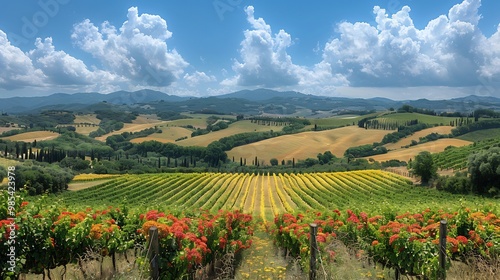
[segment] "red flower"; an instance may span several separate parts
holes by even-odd
[[[378,240],[374,240],[372,243],[372,246],[375,246],[379,244],[379,241]]]
[[[399,235],[397,234],[395,234],[391,236],[389,241],[389,245],[393,245],[391,244],[399,238]]]
[[[488,248],[492,247],[493,245],[493,243],[491,242],[487,242],[486,245]]]
[[[458,243],[464,244],[464,245],[468,243],[468,239],[464,236],[460,235],[461,236],[457,236],[456,239],[460,242]]]
[[[20,207],[24,207],[30,203],[26,201],[23,201],[20,206]]]

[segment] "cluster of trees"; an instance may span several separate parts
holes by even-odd
[[[37,195],[45,193],[57,193],[67,189],[68,187],[68,183],[73,179],[74,175],[70,170],[61,168],[57,165],[43,164],[38,164],[35,163],[31,166],[23,165],[16,166],[16,185],[27,190],[29,195]]]
[[[459,172],[453,176],[437,176],[437,168],[433,161],[432,155],[428,152],[422,152],[416,156],[414,161],[409,164],[409,167],[413,173],[421,177],[421,181],[425,184],[429,182],[433,179],[432,185],[438,189],[453,193],[486,195],[491,196],[500,196],[500,147],[492,147],[487,149],[471,154],[468,161],[468,173],[464,172]]]
[[[131,148],[132,144],[129,141],[136,138],[145,137],[155,133],[160,133],[163,131],[156,126],[149,128],[136,132],[124,132],[120,134],[110,136],[106,138],[106,144],[110,147],[115,151],[121,149],[126,150]]]
[[[374,143],[372,144],[368,144],[349,148],[345,151],[344,156],[349,158],[350,157],[358,158],[362,157],[366,157],[375,155],[387,153],[387,148],[383,146],[379,143]]]
[[[454,137],[462,135],[471,132],[479,130],[495,128],[500,128],[500,119],[493,119],[489,120],[483,120],[467,124],[454,128],[451,133]]]
[[[428,115],[437,115],[435,111],[434,110],[418,108],[410,106],[405,104],[396,111],[399,113],[416,113]]]
[[[162,110],[156,112],[157,117],[161,119],[162,120],[171,120],[186,119],[190,119],[191,117],[183,115],[178,112],[167,110],[160,111]]]
[[[96,118],[100,119],[101,121],[99,125],[99,129],[90,133],[89,136],[93,138],[99,137],[113,131],[117,131],[123,128],[125,123],[130,123],[136,119],[137,115],[129,112],[116,111],[111,109],[107,109],[105,110],[95,110]]]
[[[251,122],[254,123],[261,125],[274,126],[291,126],[295,124],[298,125],[307,126],[305,125],[310,125],[312,123],[307,119],[302,118],[282,117],[267,117],[261,116],[263,117],[254,117],[250,118]]]
[[[415,132],[431,127],[430,125],[423,123],[419,123],[418,122],[413,125],[401,127],[398,128],[398,131],[391,133],[388,134],[384,136],[381,142],[382,144],[395,143],[404,138],[415,133]]]

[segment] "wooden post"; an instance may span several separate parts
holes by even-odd
[[[317,224],[311,222],[310,227],[310,266],[309,279],[311,280],[315,280],[316,278],[316,267],[317,243],[316,239],[317,231]]]
[[[446,277],[446,249],[447,229],[447,221],[445,220],[441,220],[440,224],[440,228],[439,249],[439,265],[440,269],[439,274],[439,279],[443,279],[444,280]]]
[[[150,273],[151,279],[155,280],[159,279],[159,263],[158,256],[159,252],[158,231],[157,227],[153,226],[151,226],[148,233],[149,238],[149,242],[147,247],[148,249],[147,254],[150,261]]]

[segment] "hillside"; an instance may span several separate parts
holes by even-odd
[[[236,159],[243,158],[250,162],[257,156],[260,161],[268,165],[270,159],[275,158],[279,160],[305,159],[309,157],[315,158],[318,153],[323,153],[326,151],[330,151],[338,157],[343,157],[344,152],[350,147],[378,142],[390,131],[382,130],[365,130],[356,126],[346,127],[316,132],[312,131],[289,135],[282,136],[242,146],[237,147],[227,152],[228,156]]]
[[[368,157],[376,161],[387,161],[393,159],[409,162],[408,161],[413,158],[421,152],[426,151],[433,153],[438,153],[443,151],[449,146],[453,146],[458,147],[467,146],[473,143],[468,141],[457,139],[440,139],[435,141],[429,142],[404,149],[400,149],[387,152],[389,153],[372,156]]]
[[[421,137],[424,137],[432,133],[436,133],[444,135],[446,135],[450,134],[453,127],[449,126],[436,126],[438,127],[434,127],[415,132],[413,135],[406,137],[395,143],[391,143],[384,145],[388,150],[393,150],[402,149],[403,146],[407,146],[411,144],[412,141],[416,141],[418,142]]]

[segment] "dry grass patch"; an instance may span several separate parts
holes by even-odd
[[[127,132],[132,133],[141,131],[150,128],[157,126],[159,126],[164,123],[166,122],[162,121],[155,121],[157,122],[145,123],[139,123],[141,124],[133,123],[128,123],[124,124],[124,126],[121,130],[115,131],[112,132],[99,137],[94,138],[100,141],[106,141],[107,137],[114,135],[122,134],[123,132]]]
[[[86,114],[84,115],[75,115],[75,118],[74,123],[77,124],[86,123],[90,124],[94,124],[98,125],[101,121],[101,120],[97,118],[95,114]]]
[[[3,138],[12,141],[32,142],[36,141],[40,141],[51,140],[56,138],[60,135],[59,134],[54,132],[48,131],[36,131],[32,132],[29,132],[23,133]]]
[[[179,145],[186,146],[207,146],[214,141],[221,139],[221,138],[230,136],[235,134],[249,132],[260,132],[273,130],[276,131],[281,131],[283,128],[283,126],[273,126],[261,125],[253,123],[249,120],[245,120],[243,121],[239,121],[232,124],[227,128],[225,129],[198,136],[177,142]]]
[[[6,168],[8,168],[10,166],[15,166],[19,164],[19,162],[14,160],[4,158],[0,158],[0,166],[2,166]]]
[[[444,151],[445,148],[449,146],[454,146],[459,147],[469,145],[473,143],[468,141],[457,139],[439,139],[439,140],[417,145],[412,147],[390,151],[388,153],[369,157],[377,161],[385,161],[395,159],[402,161],[408,161],[413,158],[421,152],[426,151],[433,153],[438,153]]]
[[[342,157],[345,151],[350,147],[373,143],[374,142],[380,142],[385,135],[392,131],[382,130],[367,130],[354,126],[340,128],[331,130],[315,132],[306,132],[295,134],[281,136],[234,148],[228,152],[228,156],[239,160],[240,157],[246,159],[249,165],[257,155],[259,161],[263,161],[268,165],[270,159],[275,158],[279,160],[304,159],[311,157],[315,158],[318,153],[322,153],[326,151],[330,151],[338,157]]]
[[[148,141],[157,141],[163,143],[172,143],[177,142],[174,140],[184,137],[190,137],[192,131],[188,129],[181,127],[174,127],[163,125],[159,127],[162,131],[162,133],[155,133],[146,137],[136,138],[131,140],[130,142],[135,143],[140,143]]]
[[[453,127],[449,126],[436,126],[438,127],[434,127],[422,130],[415,133],[414,134],[402,139],[399,141],[395,143],[391,143],[384,145],[387,149],[392,150],[400,149],[403,145],[404,146],[410,145],[412,140],[414,140],[418,142],[421,137],[424,137],[432,133],[445,134],[450,134]]]

